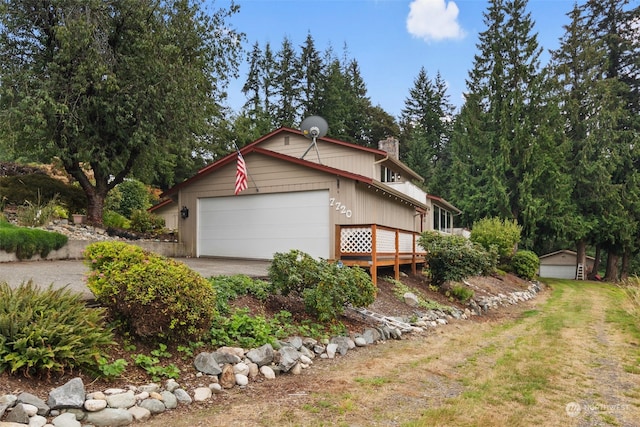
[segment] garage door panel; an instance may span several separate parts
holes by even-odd
[[[286,252],[292,249],[299,249],[316,257],[329,258],[329,220],[328,191],[301,192],[210,198],[200,199],[198,205],[198,256],[218,256],[265,259],[272,259],[274,252]]]

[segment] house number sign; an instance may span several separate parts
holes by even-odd
[[[335,206],[335,210],[338,211],[342,214],[344,214],[347,218],[351,218],[352,214],[352,211],[345,206],[345,205],[338,201],[337,202],[335,198],[331,198],[329,199],[330,203],[330,206],[333,207]]]

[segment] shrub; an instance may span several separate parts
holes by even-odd
[[[440,287],[447,281],[460,281],[467,277],[490,273],[495,267],[496,263],[495,256],[481,246],[470,241],[461,236],[446,235],[440,235],[436,232],[429,231],[422,234],[418,242],[427,252],[426,260],[433,284]]]
[[[215,346],[236,345],[246,348],[253,348],[261,346],[267,343],[274,344],[276,340],[274,328],[270,322],[262,316],[251,316],[246,308],[244,309],[236,309],[231,315],[218,317],[210,331],[211,337],[211,344]]]
[[[165,223],[163,218],[155,214],[149,212],[145,210],[134,210],[131,216],[130,227],[132,230],[144,233],[159,231],[164,228]]]
[[[48,255],[50,251],[62,248],[68,242],[68,237],[62,234],[38,229],[27,228],[14,226],[4,220],[0,220],[0,249],[10,253],[15,253],[18,259],[29,259],[38,253],[43,259]]]
[[[13,289],[6,283],[0,283],[0,368],[0,372],[7,370],[12,373],[20,371],[26,375],[47,374],[52,371],[63,372],[78,368],[84,368],[97,371],[102,351],[106,346],[114,344],[112,332],[104,326],[104,309],[88,308],[78,295],[72,293],[66,289],[49,289],[42,290],[29,282]]]
[[[465,302],[472,298],[475,294],[473,290],[469,288],[459,284],[454,284],[449,291],[451,295],[461,302]]]
[[[508,261],[514,253],[516,246],[520,240],[522,227],[518,225],[516,221],[503,220],[499,218],[485,218],[478,221],[474,222],[471,232],[471,241],[480,244],[489,252],[494,246],[502,262]]]
[[[515,253],[511,259],[510,263],[510,267],[514,274],[522,278],[529,280],[533,279],[536,275],[540,265],[539,257],[534,252],[525,250],[520,250]]]
[[[279,292],[286,296],[292,292],[301,295],[304,290],[315,286],[318,280],[320,269],[320,263],[309,255],[301,251],[293,249],[287,253],[275,253],[268,270],[268,274],[275,292]]]
[[[28,175],[0,177],[0,200],[4,200],[5,204],[22,205],[26,202],[37,203],[45,203],[57,197],[59,204],[65,207],[71,212],[79,212],[86,208],[87,200],[83,191],[79,186],[67,184],[59,180],[43,174],[31,174]]]
[[[108,210],[103,213],[103,223],[104,227],[109,228],[125,229],[129,229],[131,225],[131,221],[122,215],[112,210]]]
[[[303,298],[307,310],[317,316],[319,320],[324,322],[334,320],[344,312],[345,305],[349,304],[360,307],[373,303],[375,299],[376,289],[369,275],[359,267],[345,267],[340,264],[314,260],[311,256],[298,250],[292,250],[287,253],[276,253],[269,269],[269,276],[274,290],[286,295],[292,293]]]
[[[316,286],[308,288],[303,291],[303,297],[306,309],[317,316],[318,320],[325,322],[333,321],[343,314],[346,305],[352,305],[358,307],[365,307],[375,302],[376,289],[369,275],[359,267],[345,267],[335,263],[324,262],[320,270],[319,280]]]
[[[84,255],[85,262],[91,270],[86,283],[98,300],[128,324],[133,334],[142,338],[161,339],[172,341],[199,338],[208,330],[216,313],[216,294],[209,282],[183,263],[144,250],[139,247],[121,242],[98,242],[87,246]]]
[[[133,212],[137,210],[145,210],[151,206],[150,199],[150,194],[145,184],[140,181],[133,179],[126,179],[111,191],[115,193],[110,197],[109,204],[109,208],[128,218],[132,216]]]

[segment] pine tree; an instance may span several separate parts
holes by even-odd
[[[299,61],[302,75],[300,97],[303,118],[315,114],[320,110],[319,104],[321,97],[320,91],[322,86],[323,72],[324,65],[319,52],[315,47],[315,43],[310,33],[309,33],[302,47],[301,53]]]

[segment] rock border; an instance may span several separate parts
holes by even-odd
[[[338,336],[322,341],[296,336],[277,342],[275,348],[270,344],[248,350],[237,347],[222,347],[213,352],[202,352],[195,356],[193,364],[198,376],[209,382],[208,386],[197,387],[189,393],[174,379],[166,380],[163,385],[152,383],[120,389],[115,388],[87,393],[81,378],[75,378],[51,391],[46,402],[33,394],[24,392],[17,395],[9,394],[0,396],[0,427],[38,427],[127,426],[135,422],[144,422],[151,417],[176,408],[180,405],[189,405],[195,402],[206,402],[215,395],[236,387],[244,388],[252,381],[259,379],[274,380],[280,375],[286,374],[299,375],[303,370],[311,367],[316,359],[331,359],[345,355],[356,348],[381,343],[391,339],[402,340],[403,332],[399,329],[384,324],[377,327],[369,327],[349,337]],[[482,297],[470,300],[465,311],[453,308],[447,313],[440,310],[429,310],[413,321],[410,333],[421,333],[448,323],[452,319],[462,320],[481,315],[501,306],[513,305],[533,299],[543,289],[538,282],[531,282],[527,290]],[[410,319],[397,319],[406,323]]]

